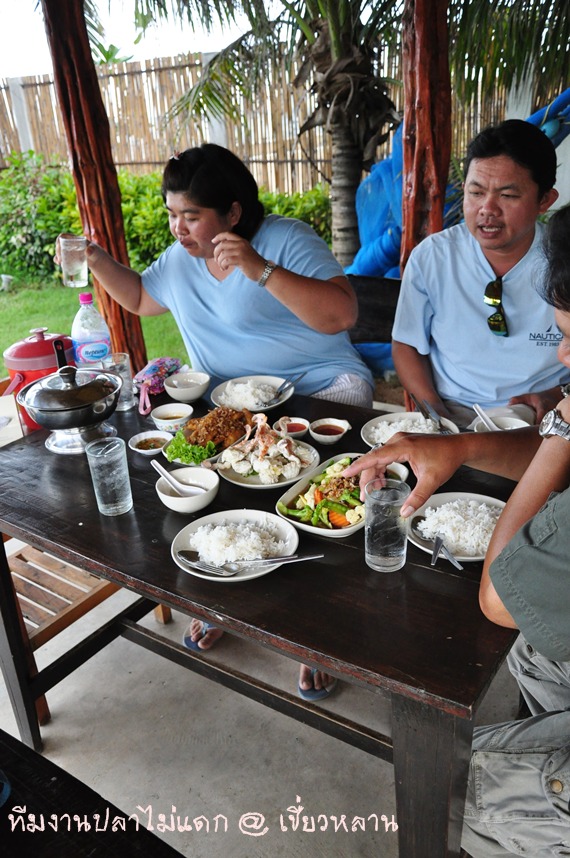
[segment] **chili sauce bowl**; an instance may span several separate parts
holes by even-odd
[[[321,418],[309,424],[309,432],[312,438],[318,443],[324,445],[329,445],[337,443],[351,427],[347,420],[332,418]]]
[[[303,437],[307,432],[309,428],[309,421],[300,417],[284,417],[277,421],[273,425],[273,430],[280,433],[285,429],[286,437],[297,438]]]

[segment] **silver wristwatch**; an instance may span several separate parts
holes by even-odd
[[[570,441],[570,423],[566,422],[560,413],[556,408],[547,412],[544,416],[539,427],[539,433],[541,437],[556,435]]]
[[[272,272],[278,267],[276,264],[270,261],[266,261],[265,265],[264,270],[258,282],[258,286],[265,287],[267,281]]]

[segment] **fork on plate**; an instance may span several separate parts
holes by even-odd
[[[443,435],[450,435],[454,434],[452,430],[447,427],[443,424],[440,416],[435,410],[432,405],[425,400],[423,400],[424,407],[427,412],[428,416],[435,424],[437,428],[439,433]]]
[[[431,565],[434,566],[440,554],[455,566],[458,570],[462,570],[463,566],[459,562],[445,544],[443,538],[440,534],[436,534],[434,544],[431,560]]]
[[[278,403],[284,393],[288,392],[290,388],[296,384],[306,375],[306,371],[294,375],[285,379],[277,389],[273,398],[264,404],[265,407]]]

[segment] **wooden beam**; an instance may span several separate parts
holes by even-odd
[[[425,236],[443,229],[443,213],[451,150],[451,89],[448,56],[448,29],[447,24],[448,0],[406,0],[403,18],[403,69],[404,91],[403,168],[403,229],[400,265],[402,272],[411,251]]]
[[[89,44],[83,9],[83,0],[41,0],[46,32],[53,63],[55,87],[62,116],[80,213],[85,234],[106,250],[119,262],[129,265],[124,230],[119,185],[112,154],[109,125]],[[94,281],[99,307],[110,328],[113,349],[130,353],[134,371],[138,371],[148,361],[139,317],[129,313],[109,297],[98,283]]]

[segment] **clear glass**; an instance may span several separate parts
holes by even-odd
[[[120,392],[116,411],[123,411],[130,410],[136,403],[134,392],[130,357],[128,353],[120,352],[116,352],[110,354],[102,360],[102,369],[114,373],[121,377],[123,383]]]
[[[397,571],[403,567],[406,562],[408,521],[400,516],[400,511],[411,490],[407,483],[397,480],[377,478],[367,483],[364,490],[365,498],[365,557],[367,565],[376,571],[385,572]]]
[[[126,451],[125,440],[114,437],[94,440],[88,444],[85,449],[99,512],[108,516],[116,516],[127,512],[132,508],[133,504]]]
[[[88,271],[86,251],[87,247],[87,241],[85,237],[81,236],[76,236],[72,237],[59,237],[59,255],[63,278],[63,282],[65,286],[77,288],[85,288],[88,284]]]

